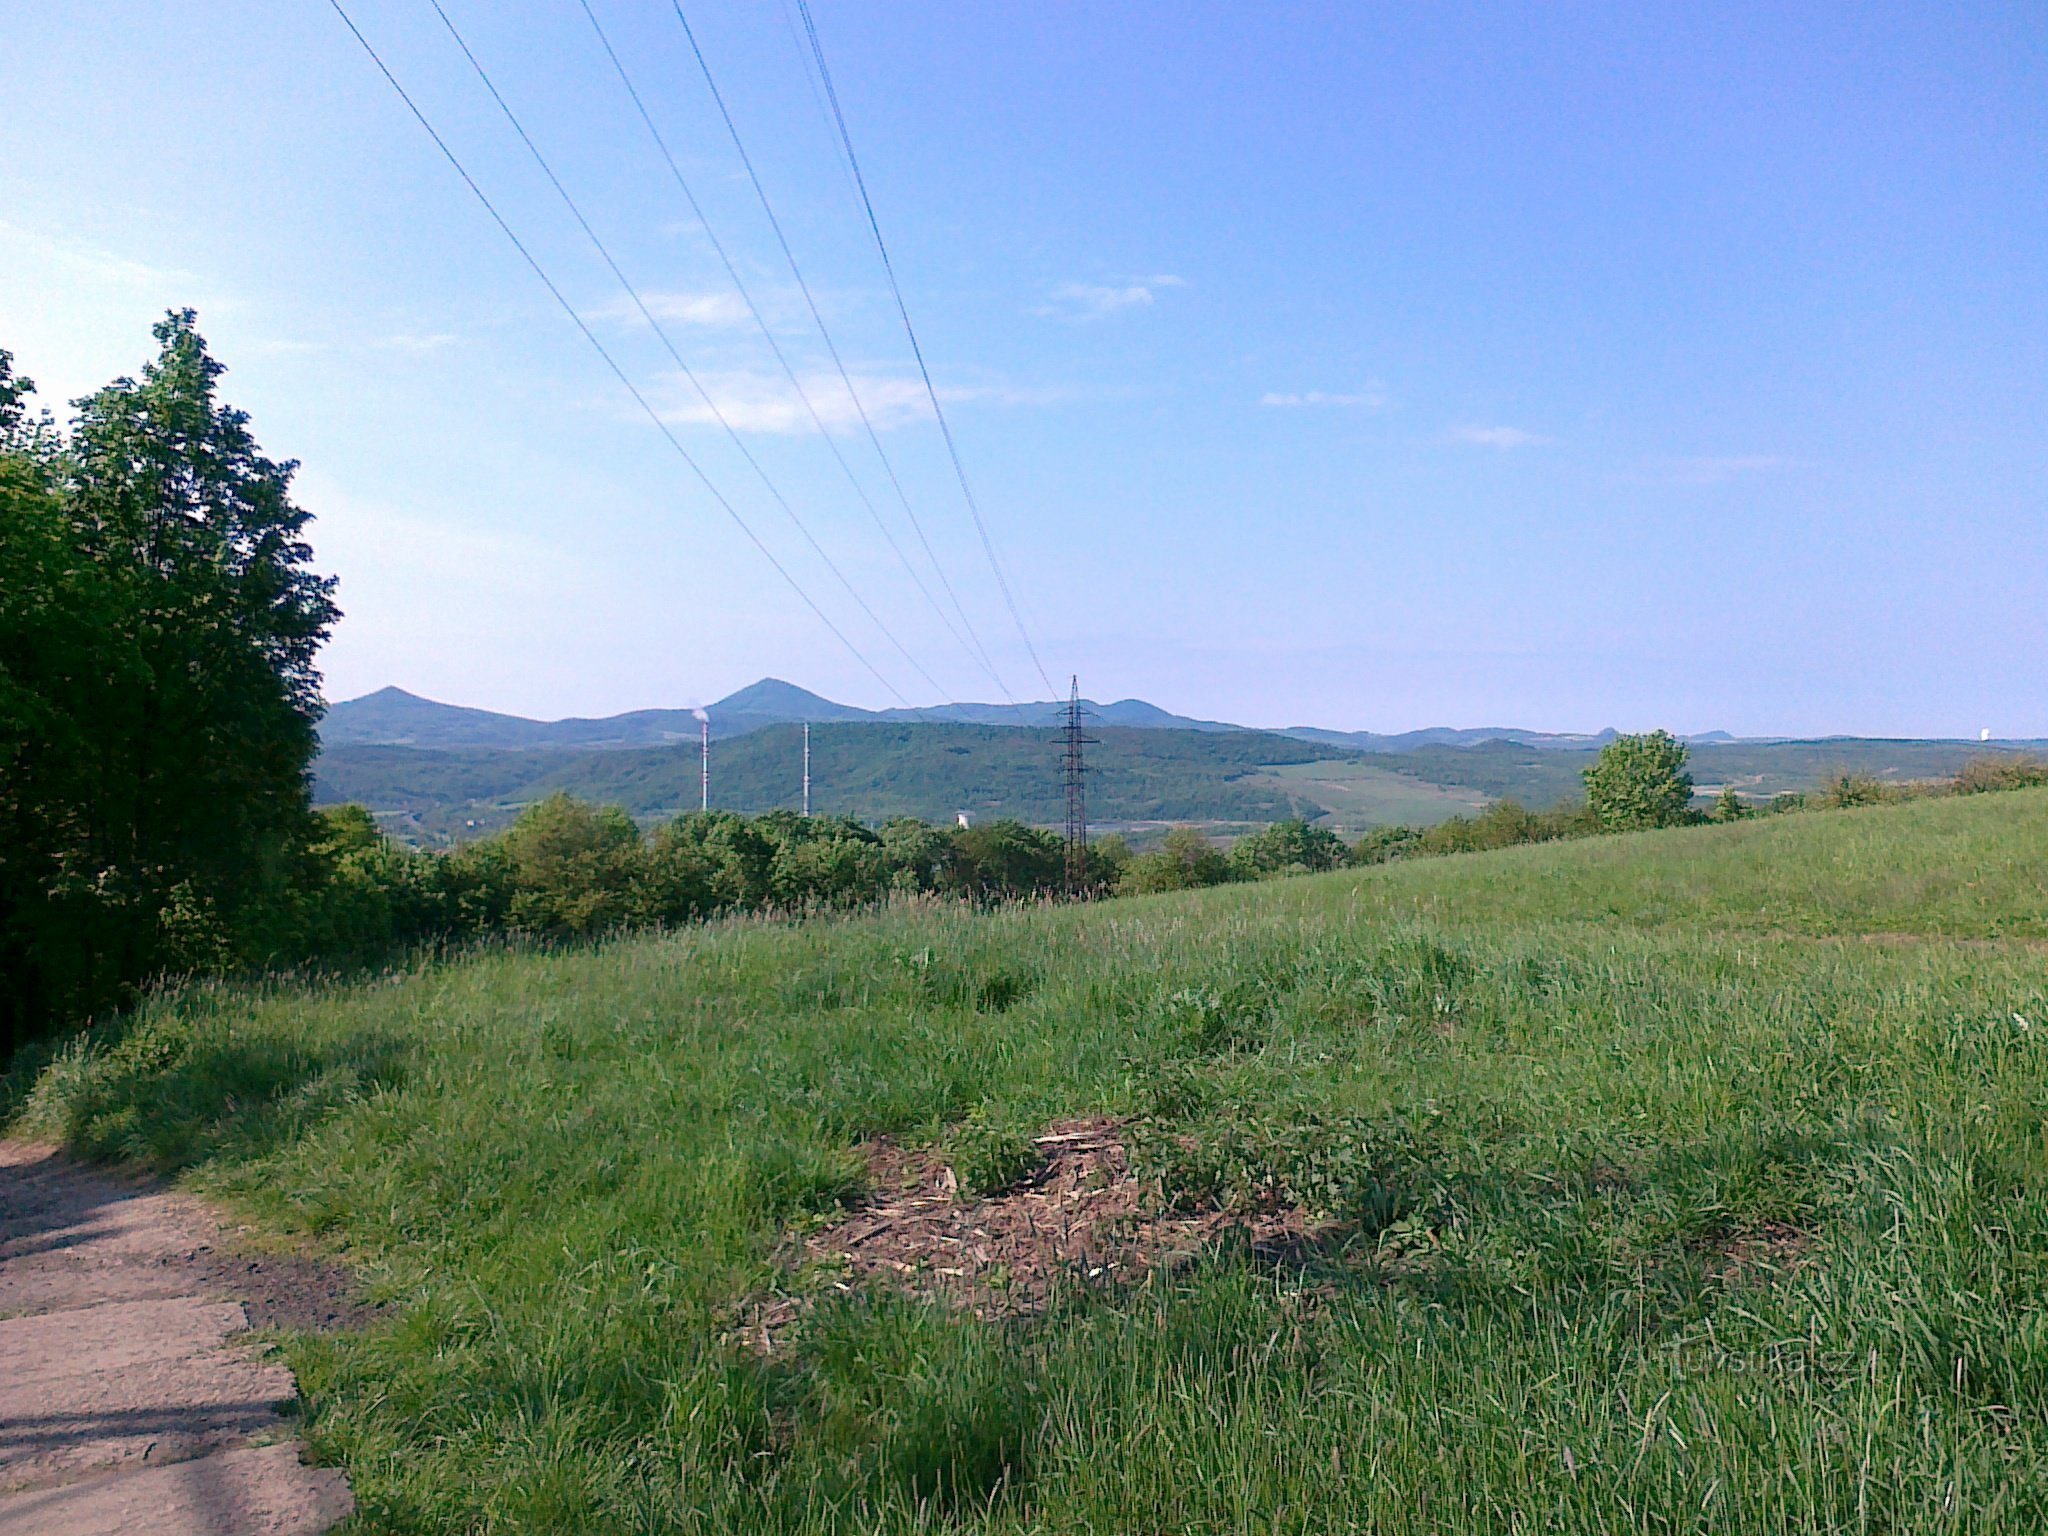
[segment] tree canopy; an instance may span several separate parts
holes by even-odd
[[[138,379],[121,378],[78,403],[68,432],[26,411],[29,388],[0,351],[0,895],[0,957],[13,984],[0,1001],[0,1035],[11,1041],[49,1020],[113,1003],[152,975],[203,960],[261,958],[277,943],[293,872],[313,832],[307,779],[321,706],[316,653],[337,618],[332,580],[312,571],[306,513],[290,499],[294,463],[264,456],[243,413],[217,398],[223,368],[209,353],[189,309],[171,313],[153,329],[159,351]]]
[[[1604,830],[1632,830],[1680,825],[1689,819],[1693,782],[1687,768],[1689,749],[1667,731],[1660,729],[1648,733],[1620,736],[1603,748],[1594,764],[1583,772],[1589,811]]]

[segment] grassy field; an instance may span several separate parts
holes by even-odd
[[[488,953],[340,987],[190,991],[9,1080],[15,1128],[178,1171],[278,1234],[343,1254],[393,1308],[364,1335],[288,1338],[316,1451],[350,1470],[368,1530],[1185,1532],[1991,1532],[2048,1527],[2048,793],[2037,790],[1545,846],[1083,908],[909,910],[784,926],[737,924],[559,954]],[[858,1193],[868,1137],[951,1147],[970,1184],[1063,1115],[1118,1117],[1139,1172],[1183,1208],[1300,1212],[1314,1236],[1280,1258],[1232,1241],[1132,1288],[1076,1283],[1042,1316],[994,1320],[778,1271],[778,1247]],[[817,1302],[766,1357],[734,1340],[751,1297],[812,1284]]]
[[[1479,791],[1431,783],[1353,758],[1271,767],[1246,782],[1271,787],[1307,803],[1304,813],[1313,819],[1321,812],[1320,824],[1347,838],[1356,838],[1373,827],[1387,824],[1425,826],[1459,815],[1471,815],[1483,810],[1491,798]]]

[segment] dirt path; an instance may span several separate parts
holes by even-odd
[[[343,1276],[317,1263],[224,1253],[220,1223],[202,1203],[153,1184],[78,1165],[50,1147],[0,1141],[0,1536],[147,1531],[165,1536],[288,1536],[324,1532],[351,1512],[353,1501],[341,1472],[305,1467],[276,1410],[296,1390],[289,1370],[232,1337],[252,1325],[332,1326],[352,1319]]]

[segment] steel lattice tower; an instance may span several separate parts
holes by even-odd
[[[1077,675],[1072,678],[1070,694],[1061,734],[1063,771],[1066,803],[1065,845],[1065,892],[1071,897],[1085,893],[1088,883],[1087,832],[1084,749],[1096,740],[1085,735],[1086,712],[1081,704]]]

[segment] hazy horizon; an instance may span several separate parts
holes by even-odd
[[[2027,4],[1793,12],[1767,5],[1448,13],[1347,7],[981,10],[847,0],[817,18],[879,216],[969,473],[1049,676],[1205,718],[1394,732],[1462,721],[1781,736],[2048,737],[2048,12]],[[803,676],[823,695],[875,709],[899,702],[836,644],[706,498],[485,218],[329,9],[230,1],[201,11],[96,1],[13,11],[0,26],[0,88],[38,146],[0,173],[0,342],[55,406],[145,362],[152,319],[191,303],[266,451],[303,461],[298,490],[347,615],[323,661],[332,698],[399,681],[422,694],[539,719],[721,696],[761,675]],[[587,247],[428,8],[351,0],[363,30],[719,486],[905,698],[1001,697],[900,570],[790,395],[576,6],[450,4],[450,14],[762,463],[935,684],[918,677],[796,538]],[[770,5],[693,16],[700,40],[941,562],[1012,694],[1042,696],[959,497],[829,126],[784,16]],[[857,430],[668,6],[593,0],[708,214],[899,541],[917,544]]]

